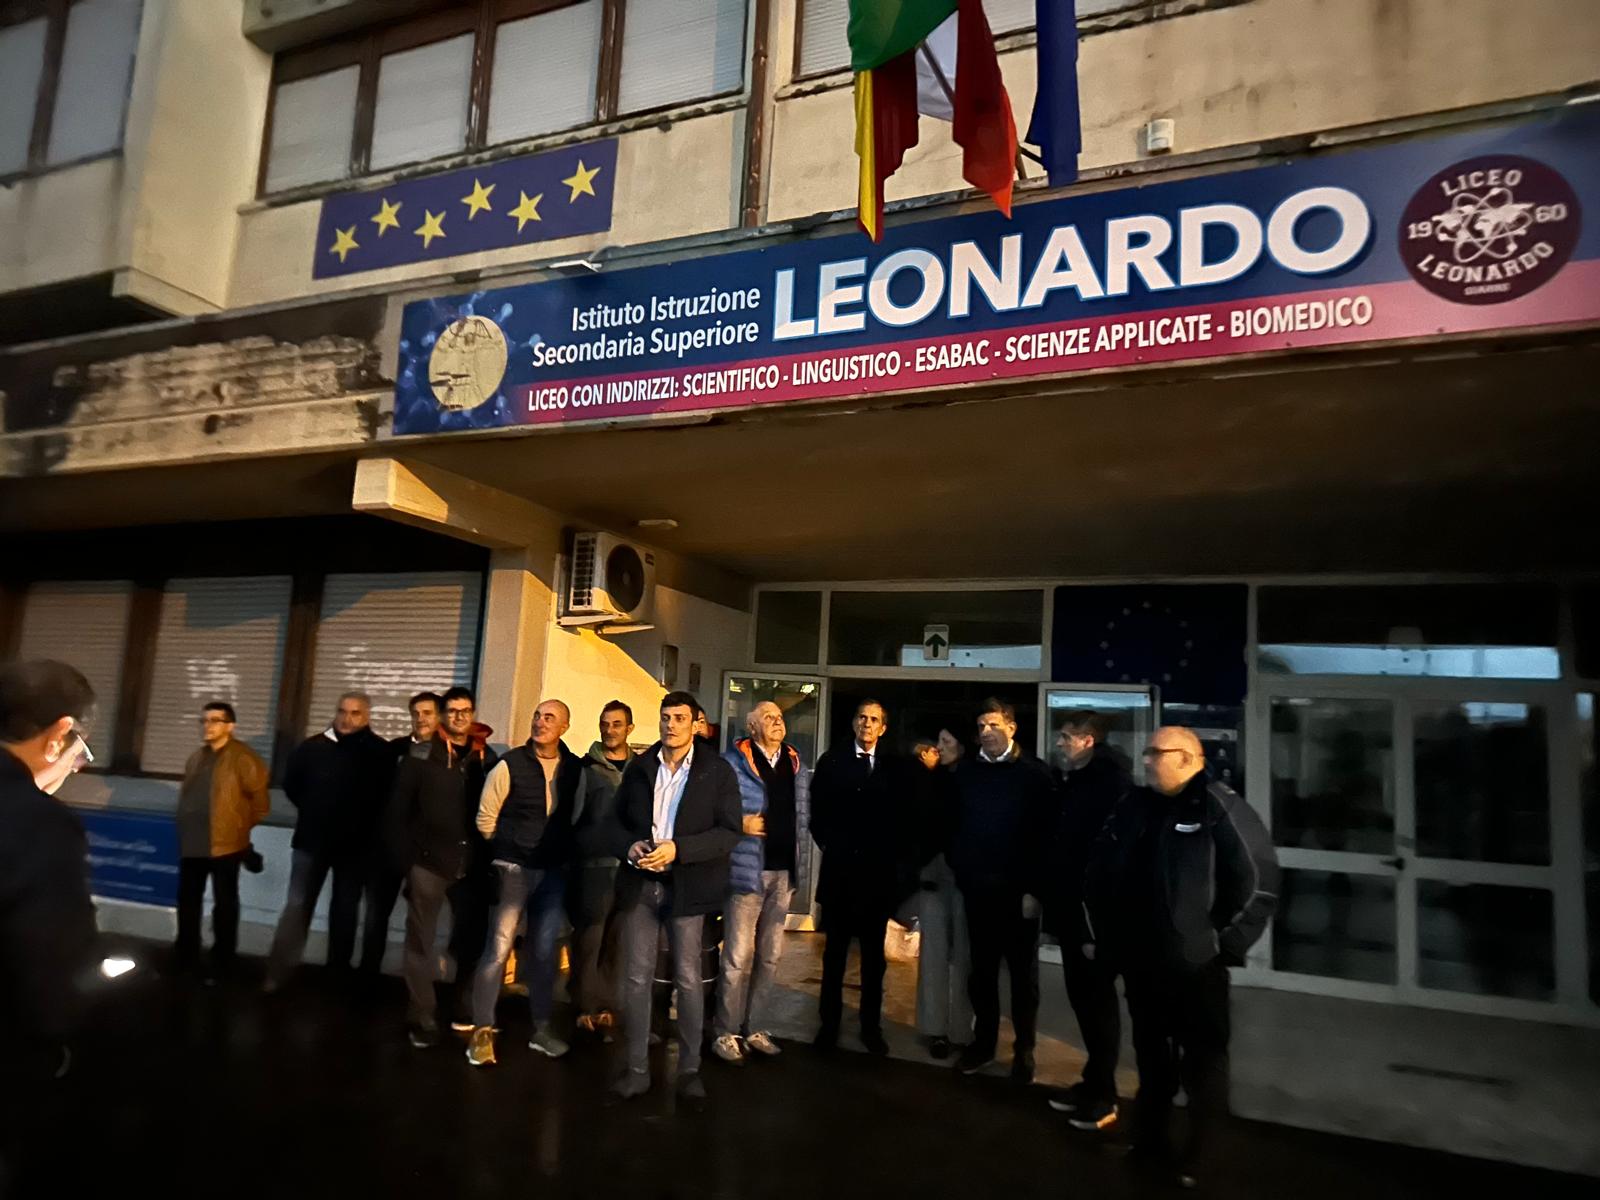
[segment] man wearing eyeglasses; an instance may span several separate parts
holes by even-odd
[[[251,848],[251,830],[269,815],[268,767],[250,747],[235,738],[236,712],[230,703],[215,700],[202,708],[200,723],[203,745],[188,758],[179,795],[176,821],[179,840],[178,923],[176,958],[180,970],[191,970],[199,966],[203,901],[208,878],[213,894],[213,942],[211,966],[205,978],[208,983],[232,970],[236,955],[239,915],[239,870]]]
[[[1191,1188],[1212,1128],[1226,1114],[1228,1098],[1229,967],[1241,965],[1275,909],[1279,870],[1268,832],[1253,810],[1233,791],[1209,776],[1200,739],[1187,728],[1165,727],[1156,731],[1143,753],[1147,785],[1132,789],[1115,809],[1092,855],[1086,882],[1087,940],[1080,948],[1085,957],[1112,965],[1123,975],[1140,1080],[1135,1116],[1133,1164],[1168,1182]],[[1187,1140],[1175,1147],[1168,1128],[1179,1075],[1189,1098]]]
[[[90,760],[81,727],[94,708],[94,692],[82,674],[64,663],[43,660],[0,664],[0,1082],[0,1196],[26,1183],[18,1177],[18,1159],[52,1118],[52,1082],[65,1073],[70,1060],[65,1045],[84,1009],[83,979],[93,951],[95,916],[89,892],[84,834],[67,808],[50,798],[73,773]],[[40,1162],[41,1174],[54,1164]]]

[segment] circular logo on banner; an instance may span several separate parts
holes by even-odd
[[[442,407],[453,411],[462,411],[477,407],[495,394],[505,374],[508,360],[508,349],[504,334],[495,322],[485,317],[473,315],[457,319],[441,333],[432,350],[429,362],[429,383],[438,402]]]
[[[1398,237],[1401,256],[1414,279],[1434,294],[1457,303],[1482,305],[1509,302],[1531,293],[1554,277],[1573,253],[1581,226],[1581,210],[1575,191],[1560,173],[1535,160],[1509,155],[1492,155],[1460,162],[1435,175],[1413,197],[1403,215]]]

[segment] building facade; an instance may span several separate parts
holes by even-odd
[[[1594,696],[1600,689],[1600,562],[1587,518],[1600,415],[1600,12],[1573,0],[1078,0],[1084,150],[1077,184],[1052,190],[1028,161],[1009,222],[964,190],[949,128],[931,119],[889,190],[888,232],[876,247],[854,227],[853,116],[843,0],[271,0],[27,0],[0,5],[0,65],[31,99],[0,119],[1,652],[71,658],[101,693],[96,771],[75,779],[74,803],[119,814],[169,811],[200,703],[222,695],[240,709],[240,733],[278,766],[349,686],[370,691],[381,732],[400,733],[411,691],[471,681],[498,740],[519,742],[542,695],[569,701],[578,743],[613,696],[638,709],[641,741],[666,688],[691,688],[728,732],[756,698],[780,698],[801,748],[820,752],[867,694],[885,702],[901,739],[969,724],[989,693],[1016,704],[1030,749],[1049,755],[1053,713],[1089,705],[1109,713],[1126,748],[1156,722],[1189,724],[1272,829],[1286,874],[1280,914],[1239,979],[1235,1106],[1245,1114],[1600,1174],[1600,825]],[[574,537],[606,532],[651,565],[651,602],[587,613]],[[1019,126],[1035,90],[1032,0],[986,0]],[[1149,151],[1156,120],[1170,121],[1171,150]],[[160,899],[133,871],[123,897]]]

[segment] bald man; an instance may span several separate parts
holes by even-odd
[[[1131,790],[1115,809],[1092,855],[1085,888],[1088,937],[1080,952],[1123,973],[1140,1079],[1134,1126],[1134,1162],[1170,1182],[1191,1188],[1213,1125],[1226,1115],[1228,1098],[1229,967],[1241,965],[1275,909],[1279,871],[1269,835],[1258,816],[1236,793],[1207,774],[1202,744],[1188,728],[1165,727],[1156,731],[1143,754],[1147,784]],[[1180,1074],[1189,1098],[1188,1137],[1182,1147],[1174,1146],[1168,1126]]]
[[[473,1029],[467,1053],[468,1062],[479,1067],[495,1064],[494,1026],[495,1006],[519,922],[526,911],[527,925],[523,954],[530,967],[528,986],[533,1035],[528,1048],[554,1059],[566,1054],[569,1045],[553,1032],[552,1021],[559,938],[563,927],[566,881],[575,846],[573,828],[585,802],[588,776],[582,761],[562,740],[570,724],[570,711],[563,701],[550,699],[536,706],[529,740],[503,757],[486,779],[477,815],[477,830],[489,843],[498,896],[491,918],[489,937],[475,974],[472,1002]]]
[[[767,1013],[782,949],[785,922],[794,889],[797,846],[797,813],[807,808],[810,774],[797,750],[785,741],[787,730],[782,709],[770,700],[755,705],[747,719],[748,736],[738,739],[724,757],[733,768],[741,795],[743,840],[732,851],[714,1051],[723,1061],[739,1065],[752,1053],[774,1057],[781,1051],[759,1019]]]

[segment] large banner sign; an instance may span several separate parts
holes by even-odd
[[[1600,320],[1600,233],[1583,209],[1600,210],[1600,114],[1580,109],[1544,119],[1392,143],[1284,164],[1019,205],[1012,221],[992,212],[892,226],[877,246],[853,232],[667,264],[408,304],[401,333],[395,428],[401,434],[635,418],[916,390],[1118,367]]]

